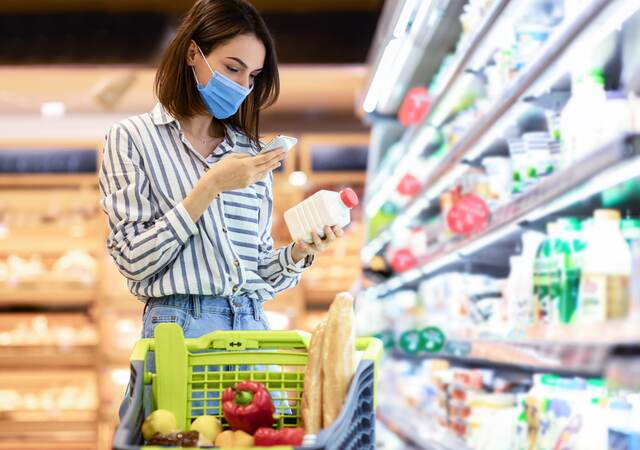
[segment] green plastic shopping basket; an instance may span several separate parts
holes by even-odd
[[[161,448],[145,446],[140,431],[145,415],[156,409],[170,410],[175,414],[179,429],[188,430],[192,419],[203,414],[216,415],[225,423],[219,403],[223,391],[243,379],[263,382],[274,397],[278,426],[293,427],[301,425],[301,402],[304,383],[304,369],[307,362],[307,349],[310,337],[308,333],[293,331],[219,331],[194,339],[184,339],[182,330],[177,324],[159,324],[155,330],[154,339],[142,339],[136,344],[131,357],[131,375],[128,389],[120,409],[120,423],[115,432],[113,442],[113,450],[148,450]],[[338,418],[330,427],[321,431],[313,445],[302,447],[308,449],[362,450],[375,448],[375,391],[378,362],[382,354],[383,344],[377,338],[357,338],[356,348],[362,355],[348,393],[347,399]],[[292,447],[270,447],[273,450],[292,450]],[[155,372],[150,369],[155,360]]]

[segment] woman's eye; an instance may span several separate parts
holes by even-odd
[[[230,72],[237,73],[239,70],[235,68],[227,66],[227,68]]]

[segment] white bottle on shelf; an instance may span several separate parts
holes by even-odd
[[[595,69],[589,73],[572,76],[572,94],[569,101],[561,113],[560,126],[563,167],[570,166],[595,149],[603,143],[605,136],[605,125],[608,119],[606,115],[607,105],[604,76],[601,70]]]
[[[586,239],[586,249],[584,255],[577,313],[578,321],[584,323],[595,323],[626,316],[629,311],[630,280],[632,263],[630,249],[620,230],[620,212],[615,210],[596,210],[594,214],[594,220]]]
[[[293,241],[303,240],[307,242],[312,242],[311,231],[317,232],[320,237],[324,237],[323,226],[333,226],[346,227],[351,221],[350,212],[359,202],[358,196],[352,189],[348,188],[338,192],[323,190],[317,192],[300,203],[291,208],[284,213],[284,219]]]

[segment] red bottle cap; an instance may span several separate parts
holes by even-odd
[[[345,189],[340,191],[340,197],[343,203],[347,208],[351,209],[359,204],[359,199],[356,193],[350,188]]]

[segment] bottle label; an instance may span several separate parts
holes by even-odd
[[[536,300],[536,316],[538,321],[542,323],[553,323],[557,322],[558,314],[558,307],[562,293],[562,280],[563,258],[559,256],[539,257],[535,264],[534,272],[534,293]]]
[[[629,285],[629,277],[624,275],[583,274],[580,289],[580,315],[583,321],[588,322],[597,322],[626,316],[628,314],[629,296],[630,292]]]

